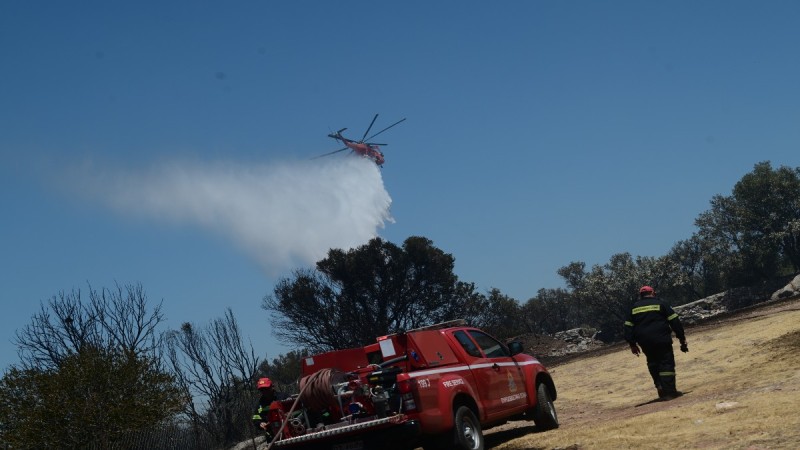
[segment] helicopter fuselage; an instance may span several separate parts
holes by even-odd
[[[379,146],[366,143],[360,143],[346,138],[341,135],[341,133],[331,134],[328,136],[337,140],[341,140],[343,144],[359,155],[373,160],[377,165],[382,166],[385,162],[383,153],[380,151]]]

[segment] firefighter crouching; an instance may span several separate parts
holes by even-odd
[[[672,346],[672,331],[681,343],[680,348],[682,352],[689,352],[683,327],[678,316],[669,305],[656,297],[654,289],[649,286],[643,286],[639,291],[639,299],[633,303],[628,319],[624,324],[624,337],[629,344],[632,353],[639,357],[640,350],[639,345],[646,356],[648,369],[657,390],[660,399],[665,400],[673,399],[683,394],[676,387],[675,361]]]
[[[282,400],[286,397],[275,391],[271,379],[264,377],[257,380],[257,389],[261,393],[252,418],[253,424],[259,429],[266,433],[268,439],[272,438],[268,415],[272,402],[278,400]]]

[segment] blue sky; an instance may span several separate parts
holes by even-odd
[[[714,194],[724,194],[759,161],[770,160],[774,166],[800,166],[800,3],[793,1],[748,1],[304,2],[5,2],[0,3],[0,250],[0,368],[17,361],[13,332],[27,324],[41,303],[61,291],[141,282],[152,302],[163,301],[169,327],[188,321],[203,325],[231,308],[259,354],[274,357],[288,349],[276,343],[260,300],[295,268],[310,267],[325,248],[358,245],[376,235],[398,244],[411,235],[422,235],[456,258],[456,275],[485,291],[493,287],[523,302],[541,289],[563,286],[555,271],[573,260],[602,265],[616,252],[658,257],[695,230],[693,222]],[[387,162],[382,170],[343,154],[314,160],[308,158],[339,148],[326,134],[342,127],[358,138],[378,112],[377,128],[404,117],[408,119],[380,137]]]

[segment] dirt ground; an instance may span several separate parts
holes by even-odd
[[[555,403],[561,425],[559,429],[540,433],[531,422],[511,422],[485,431],[487,449],[560,449],[687,448],[722,449],[739,448],[751,450],[800,448],[800,417],[796,410],[800,402],[800,298],[775,302],[769,302],[709,320],[686,329],[690,353],[676,353],[676,367],[678,386],[686,395],[666,403],[658,400],[647,371],[644,357],[638,358],[631,354],[625,344],[607,346],[576,355],[569,355],[547,363],[560,395]]]

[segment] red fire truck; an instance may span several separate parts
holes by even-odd
[[[270,410],[271,448],[352,450],[380,448],[470,449],[479,450],[485,446],[482,430],[514,419],[533,420],[539,430],[555,429],[559,425],[553,402],[557,396],[555,385],[546,368],[534,357],[524,353],[520,342],[503,343],[487,333],[458,320],[377,338],[375,343],[362,347],[339,350],[307,357],[303,360],[299,394],[283,401],[273,403]]]

